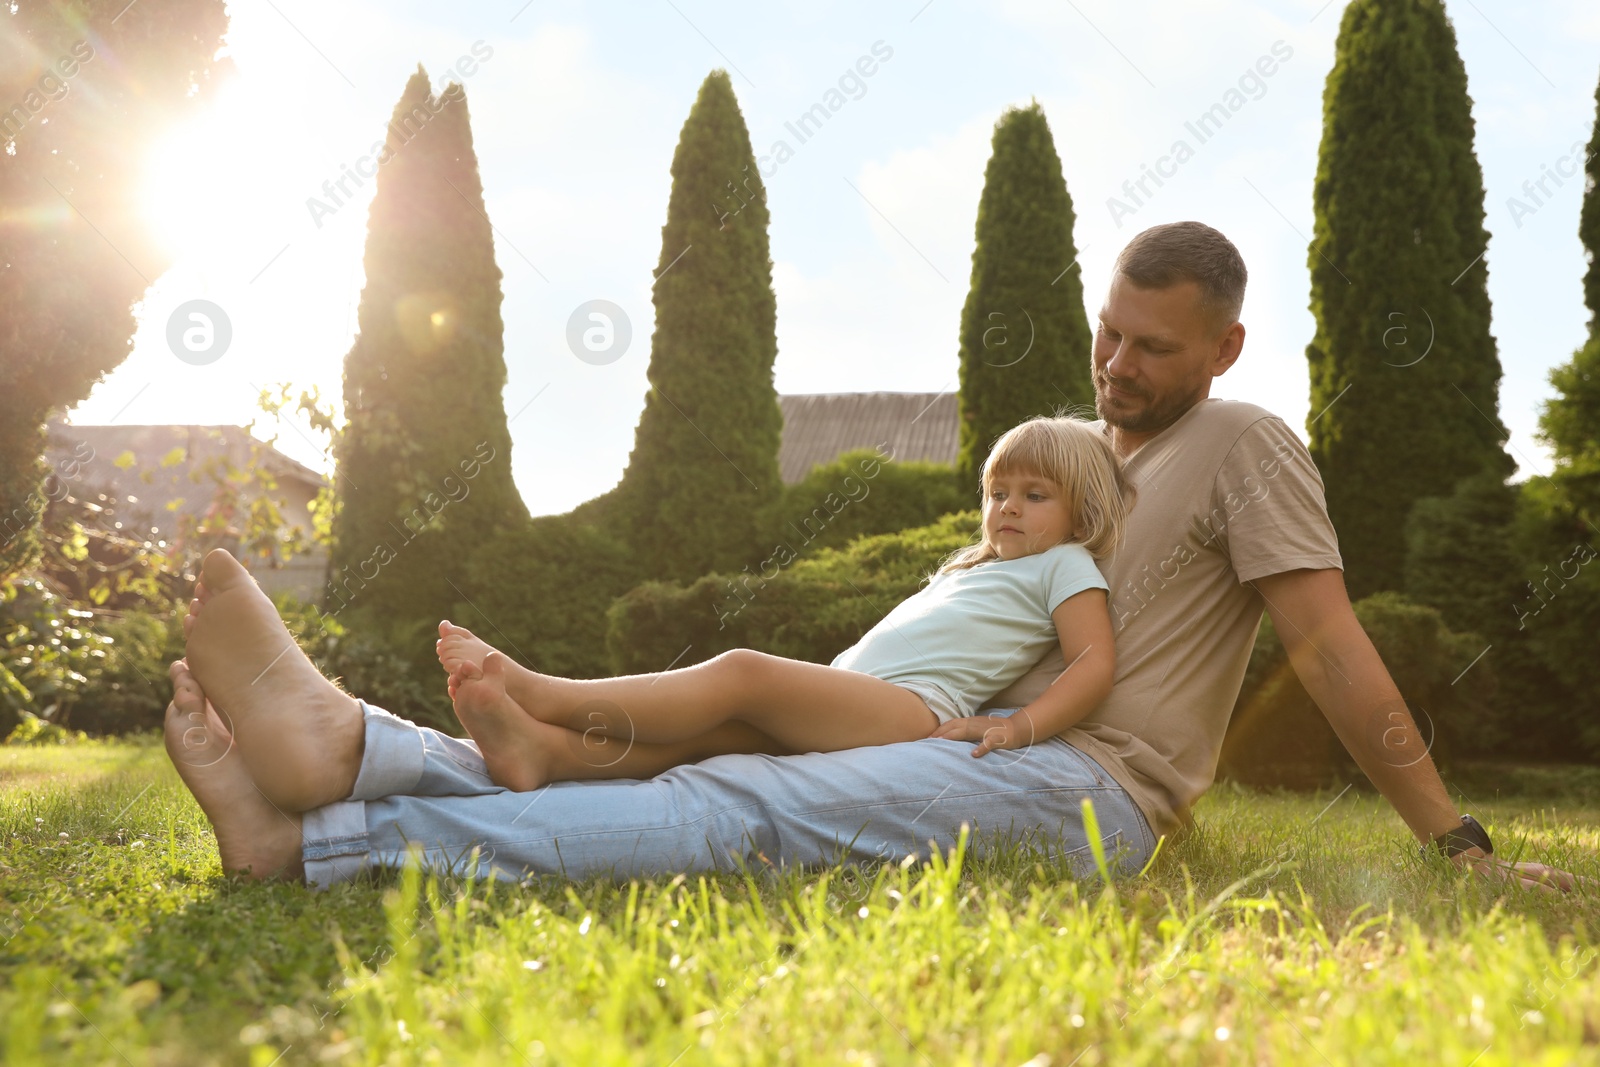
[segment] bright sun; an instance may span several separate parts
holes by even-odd
[[[147,217],[163,247],[175,257],[199,257],[211,266],[225,265],[241,255],[242,235],[258,229],[283,206],[284,190],[270,144],[264,143],[243,93],[231,84],[223,88],[216,99],[189,120],[178,125],[153,144],[146,158],[142,200]]]

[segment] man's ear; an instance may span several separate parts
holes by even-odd
[[[1211,372],[1214,377],[1222,375],[1235,363],[1241,353],[1245,337],[1245,328],[1241,322],[1235,322],[1219,337],[1216,353],[1211,362]]]

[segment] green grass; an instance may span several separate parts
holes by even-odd
[[[321,893],[223,879],[203,820],[156,745],[96,744],[49,748],[0,747],[0,1039],[7,1064],[410,1063],[469,1064],[1136,1064],[1231,1063],[1464,1065],[1600,1063],[1595,897],[1501,893],[1421,863],[1381,798],[1355,791],[1308,796],[1215,788],[1197,811],[1198,831],[1160,857],[1150,876],[1108,889],[1026,849],[972,860],[957,853],[923,866],[830,870],[777,877],[676,877],[631,884],[542,882],[519,886],[398,874]],[[1600,770],[1477,770],[1451,779],[1508,854],[1518,848],[1599,878]]]

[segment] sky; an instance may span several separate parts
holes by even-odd
[[[503,281],[508,413],[516,481],[533,514],[561,513],[615,485],[625,468],[647,388],[652,287],[678,134],[706,74],[728,70],[758,156],[783,139],[794,151],[766,177],[779,345],[774,377],[779,393],[954,390],[957,382],[959,317],[970,277],[976,212],[994,124],[1007,107],[1039,101],[1050,123],[1077,214],[1075,239],[1091,323],[1119,247],[1146,225],[1197,218],[1226,233],[1250,268],[1244,355],[1211,395],[1260,403],[1302,432],[1310,413],[1305,347],[1313,335],[1307,261],[1323,94],[1344,1],[909,0],[752,5],[683,0],[596,4],[527,0],[458,3],[275,1],[232,5],[226,48],[239,72],[207,112],[154,145],[143,172],[147,210],[175,260],[143,298],[133,353],[68,418],[77,424],[249,423],[260,391],[285,382],[339,401],[342,361],[355,335],[367,210],[375,180],[363,179],[331,214],[307,207],[378,142],[407,78],[421,64],[436,84],[463,82]],[[1584,0],[1447,0],[1468,74],[1491,238],[1485,258],[1501,363],[1501,412],[1523,475],[1548,471],[1548,453],[1534,437],[1551,370],[1585,338],[1584,255],[1576,234],[1582,182],[1568,180],[1530,212],[1523,188],[1591,135],[1600,62],[1600,6]],[[630,347],[609,362],[577,358],[567,341],[569,318],[592,299],[615,303],[631,323]],[[220,307],[232,331],[226,350],[209,363],[176,356],[168,326],[195,299]],[[879,59],[872,76],[846,82],[846,104],[802,145],[784,127],[822,99],[866,55]],[[1267,56],[1272,75],[1245,82],[1246,104],[1202,145],[1184,127],[1235,88]],[[257,423],[289,455],[323,471],[332,466],[306,422]],[[1130,212],[1124,189],[1183,137],[1195,152]]]

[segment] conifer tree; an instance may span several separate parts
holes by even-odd
[[[718,569],[735,570],[761,553],[762,514],[782,495],[777,456],[783,421],[774,386],[776,300],[772,288],[765,189],[727,72],[716,70],[707,77],[683,127],[671,166],[672,185],[653,295],[656,318],[648,372],[649,387],[626,472],[614,495],[636,555],[652,579],[691,579]]]
[[[1465,72],[1441,0],[1354,0],[1345,10],[1324,97],[1324,125],[1314,192],[1315,234],[1308,254],[1316,334],[1307,351],[1311,380],[1310,448],[1321,470],[1353,598],[1403,586],[1404,520],[1419,497],[1451,495],[1460,479],[1488,470],[1505,477],[1513,466],[1501,448],[1508,435],[1498,416],[1499,361],[1490,328],[1481,168],[1473,154],[1473,129]]]
[[[1075,216],[1047,119],[1037,101],[1026,108],[1009,108],[996,124],[979,207],[970,288],[961,319],[958,480],[962,488],[976,493],[979,468],[996,438],[1025,419],[1062,408],[1092,408],[1094,401],[1090,371],[1090,338],[1073,235]]]
[[[502,337],[500,271],[494,260],[493,235],[485,210],[464,90],[457,83],[435,96],[420,66],[406,86],[388,129],[369,216],[358,336],[345,361],[344,394],[348,425],[339,442],[333,579],[325,610],[354,606],[395,623],[437,621],[458,601],[468,557],[502,525],[527,522],[528,514],[511,478],[510,442],[502,398],[506,377]]]

